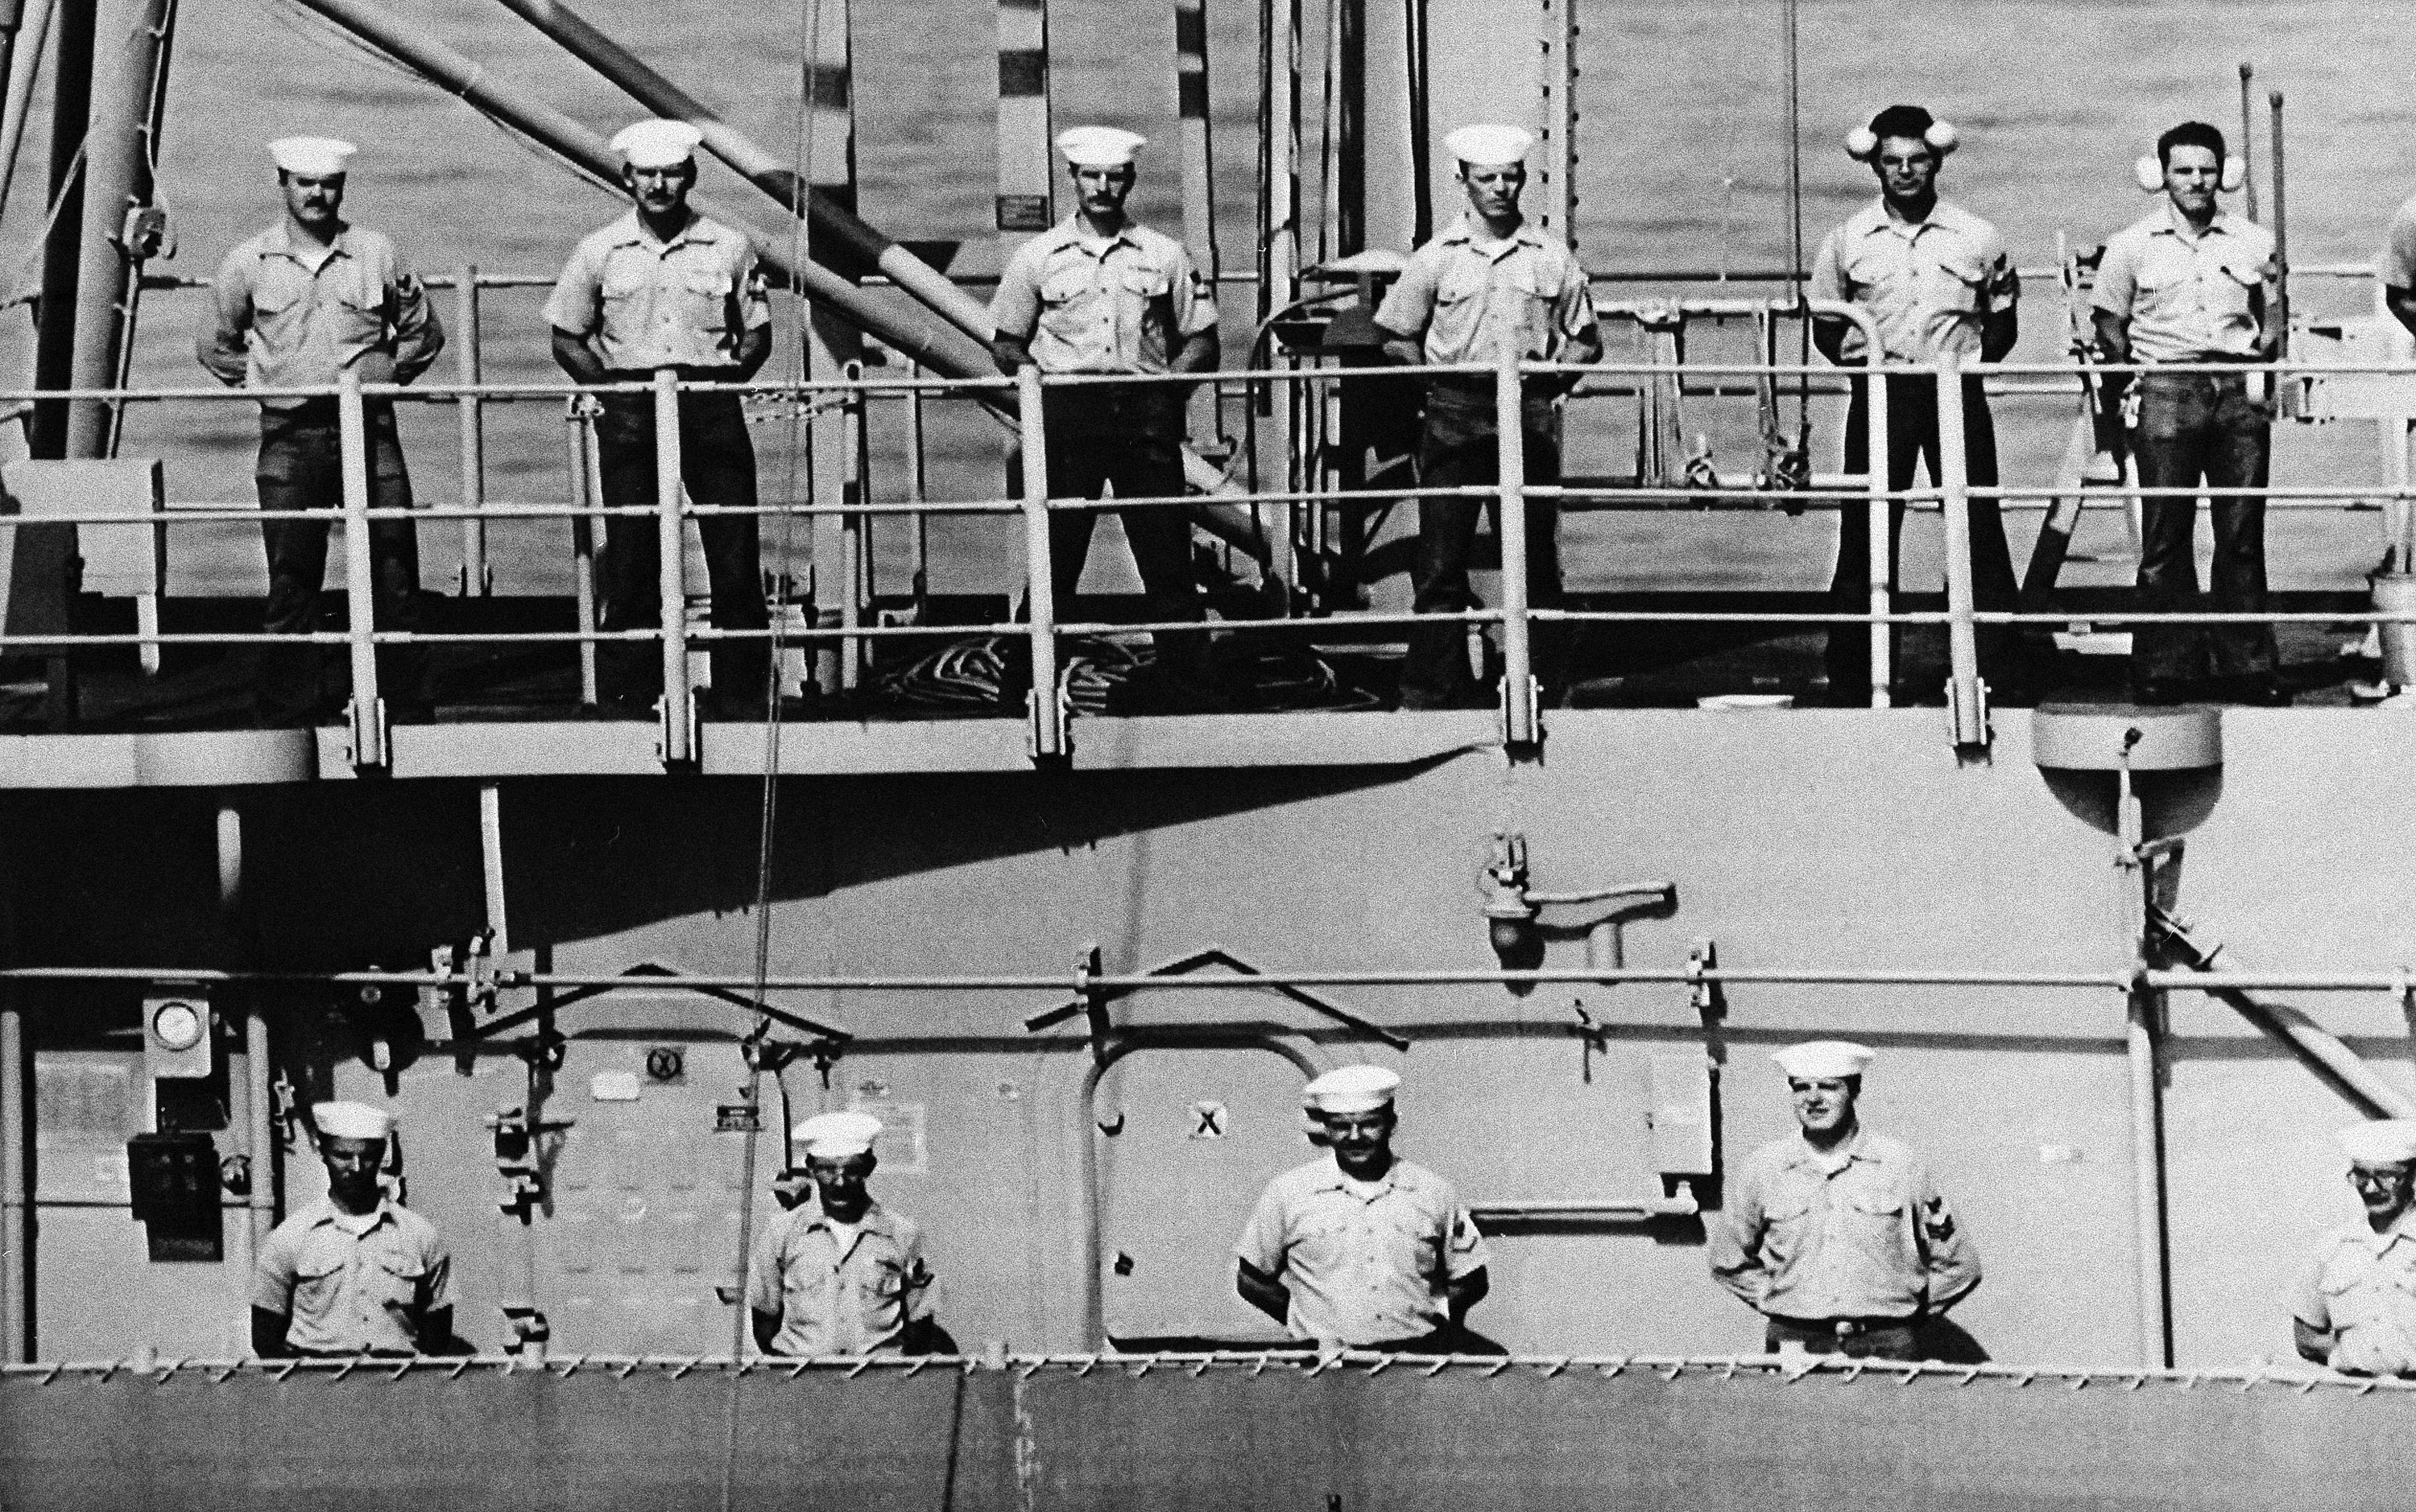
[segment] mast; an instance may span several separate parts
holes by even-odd
[[[80,249],[72,328],[71,387],[100,390],[119,385],[121,354],[130,338],[140,270],[151,240],[135,227],[134,217],[151,200],[155,109],[161,97],[174,12],[174,0],[110,0],[111,53],[95,68],[80,216]],[[80,399],[69,405],[63,451],[68,457],[100,457],[109,450],[113,405],[102,399]]]
[[[67,388],[71,382],[79,265],[78,244],[82,227],[81,161],[89,114],[98,0],[59,0],[48,202],[54,211],[45,233],[40,298],[38,312],[34,386],[42,390]],[[54,458],[65,456],[67,408],[61,400],[37,401],[29,427],[30,451],[35,457]]]

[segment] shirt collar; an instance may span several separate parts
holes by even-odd
[[[264,246],[267,251],[293,258],[297,262],[306,260],[309,253],[295,246],[289,225],[281,218],[270,227]],[[343,224],[326,248],[325,261],[335,257],[355,255],[353,245],[355,228],[348,222]]]
[[[894,1236],[894,1224],[878,1200],[869,1202],[865,1213],[854,1228],[859,1233],[878,1234],[884,1236]],[[818,1229],[836,1235],[837,1225],[816,1203],[811,1218],[804,1225],[808,1230]]]
[[[1879,1164],[1882,1158],[1871,1145],[1867,1130],[1858,1127],[1851,1138],[1841,1145],[1825,1152],[1813,1146],[1799,1128],[1789,1163],[1833,1173],[1842,1170],[1856,1160]]]
[[[1381,1193],[1397,1189],[1401,1184],[1402,1161],[1397,1154],[1383,1175],[1369,1183],[1349,1176],[1340,1168],[1330,1149],[1316,1190],[1351,1191],[1371,1187]]]
[[[1444,242],[1468,245],[1472,248],[1477,247],[1479,227],[1472,212],[1463,210],[1439,238]],[[1522,217],[1520,222],[1499,247],[1520,245],[1539,248],[1543,244],[1542,236],[1531,220]]]
[[[1934,199],[1929,214],[1919,221],[1900,221],[1889,214],[1884,196],[1878,196],[1848,223],[1850,231],[1865,236],[1885,232],[1900,235],[1909,241],[1917,239],[1923,232],[1933,230],[1952,232],[1959,229],[1953,208],[1941,198]]]
[[[340,1220],[345,1216],[336,1206],[331,1199],[323,1199],[311,1221],[311,1226],[341,1226]],[[397,1222],[391,1199],[382,1197],[377,1207],[368,1216],[371,1220],[368,1229],[361,1231],[364,1235],[380,1226]]]
[[[1089,232],[1078,211],[1061,224],[1059,229],[1063,245],[1102,260],[1119,245],[1140,247],[1133,233],[1137,224],[1128,215],[1113,235],[1103,239],[1094,238]]]
[[[2167,194],[2160,204],[2160,222],[2151,234],[2171,234],[2178,239],[2197,241],[2229,232],[2229,217],[2218,206],[2204,232],[2193,232]]]
[[[613,247],[637,246],[670,250],[685,244],[710,242],[713,236],[705,229],[705,217],[691,207],[687,224],[667,242],[657,242],[646,230],[634,207],[612,225]]]

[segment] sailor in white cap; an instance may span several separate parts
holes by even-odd
[[[765,1354],[796,1356],[954,1353],[956,1345],[933,1316],[931,1272],[925,1259],[919,1225],[872,1199],[866,1185],[878,1161],[873,1150],[883,1128],[877,1118],[855,1110],[817,1115],[795,1125],[791,1133],[815,1191],[812,1201],[778,1215],[768,1225],[751,1265],[747,1293],[756,1343]]]
[[[269,142],[285,208],[279,222],[238,245],[220,263],[213,283],[213,320],[197,335],[196,356],[225,384],[266,389],[332,387],[348,369],[370,384],[409,383],[425,370],[445,346],[445,333],[422,285],[386,235],[346,220],[341,213],[353,144],[325,137],[290,137]],[[264,395],[255,481],[261,506],[273,511],[334,510],[342,502],[338,400],[329,396]],[[271,635],[302,635],[317,631],[329,528],[319,519],[281,518],[262,521],[269,583],[263,629]],[[370,523],[373,612],[379,630],[414,631],[422,625],[421,599],[415,527],[398,516]],[[266,725],[308,725],[321,712],[320,648],[286,642],[263,648],[253,686],[256,713]],[[365,398],[372,509],[406,510],[414,499],[390,397]],[[424,718],[427,711],[426,656],[417,647],[385,646],[378,650],[381,695],[396,718]]]
[[[2416,1375],[2416,1231],[2410,1209],[2416,1205],[2416,1119],[2363,1122],[2342,1130],[2337,1137],[2350,1166],[2347,1176],[2364,1207],[2363,1220],[2326,1233],[2294,1288],[2292,1302],[2294,1343],[2301,1356],[2338,1370],[2371,1375]]]
[[[1864,1071],[1876,1053],[1848,1040],[1800,1043],[1774,1055],[1790,1092],[1799,1132],[1756,1149],[1742,1164],[1719,1215],[1707,1221],[1710,1268],[1721,1284],[1767,1317],[1767,1347],[1890,1359],[1925,1358],[1923,1328],[1970,1294],[1982,1279],[1978,1255],[1922,1162],[1903,1143],[1864,1130],[1855,1113]]]
[[[289,1217],[264,1241],[257,1258],[251,1295],[253,1351],[263,1357],[384,1355],[454,1353],[452,1261],[433,1223],[387,1197],[379,1181],[393,1132],[393,1119],[385,1110],[355,1101],[327,1101],[312,1106],[311,1120],[327,1179],[327,1195]]]
[[[1860,306],[1877,328],[1880,351],[1869,351],[1860,327],[1839,315],[1816,316],[1812,338],[1828,361],[1855,369],[1898,364],[1931,366],[1946,354],[1994,362],[2010,352],[2016,339],[2018,279],[1997,227],[1938,195],[1939,170],[1961,141],[1955,127],[1918,105],[1889,105],[1847,136],[1847,155],[1868,167],[1878,183],[1879,196],[1822,239],[1814,260],[1807,292],[1814,299]],[[1888,378],[1887,472],[1891,490],[1912,487],[1916,467],[1925,461],[1934,481],[1939,466],[1937,384],[1924,373]],[[2017,583],[1997,500],[1976,496],[1970,501],[1974,591],[1983,609],[2015,608]],[[1839,545],[1831,591],[1838,612],[1862,613],[1870,606],[1869,530],[1861,511],[1841,511]],[[1827,663],[1831,698],[1847,704],[1868,702],[1870,631],[1864,624],[1838,624],[1829,631]],[[1977,377],[1962,388],[1967,472],[1974,487],[1995,487],[2000,472],[1992,417]],[[1845,466],[1855,472],[1868,470],[1868,379],[1854,378],[1846,424]],[[2012,683],[2019,636],[2009,626],[1984,628],[1981,652],[1993,682]],[[1889,581],[1895,582],[1894,545],[1905,511],[1891,507]]]
[[[702,132],[685,121],[647,120],[624,128],[612,141],[633,209],[580,242],[544,307],[556,362],[579,383],[594,385],[647,382],[666,368],[685,382],[743,382],[756,376],[772,351],[771,305],[748,238],[690,207]],[[752,508],[759,501],[755,457],[738,393],[684,393],[678,406],[685,491],[697,505]],[[711,623],[721,630],[762,631],[770,623],[761,574],[759,521],[754,515],[705,515],[697,518],[711,591]],[[660,618],[659,536],[654,521],[633,515],[608,518],[598,583],[600,630],[657,629]],[[654,505],[657,494],[654,405],[646,393],[603,394],[597,429],[602,499],[607,507]],[[714,642],[710,654],[713,708],[721,714],[761,714],[768,691],[768,640],[739,638]],[[660,692],[661,656],[651,642],[626,641],[599,645],[598,673],[607,704],[625,711],[649,708]]]
[[[2275,237],[2262,226],[2221,210],[2218,194],[2240,181],[2219,127],[2190,120],[2164,131],[2140,177],[2161,193],[2154,210],[2107,239],[2090,299],[2099,348],[2112,363],[2197,366],[2267,362],[2280,355],[2285,332],[2271,317],[2278,303]],[[2272,409],[2266,374],[2148,371],[2131,386],[2131,443],[2142,488],[2263,490],[2269,482]],[[2259,614],[2268,606],[2263,495],[2249,491],[2210,499],[2212,550],[2206,595],[2197,591],[2195,496],[2179,492],[2143,498],[2137,605],[2150,612]],[[2288,704],[2273,623],[2234,621],[2206,624],[2144,622],[2134,628],[2131,669],[2133,696],[2141,703],[2168,703],[2212,692],[2255,703]]]
[[[1579,364],[1600,360],[1602,343],[1584,270],[1564,240],[1528,222],[1519,211],[1533,134],[1513,125],[1472,125],[1449,132],[1444,146],[1456,160],[1469,209],[1416,251],[1373,316],[1388,357],[1404,365],[1491,364],[1506,344],[1523,360]],[[1498,481],[1497,412],[1493,378],[1476,373],[1435,376],[1427,384],[1418,474],[1422,488],[1489,486]],[[1419,540],[1412,578],[1415,613],[1460,613],[1477,607],[1468,576],[1480,512],[1492,506],[1469,497],[1424,497],[1418,501]],[[1468,665],[1466,626],[1458,621],[1412,628],[1401,677],[1401,707],[1446,708],[1486,703]],[[1522,414],[1527,483],[1558,483],[1562,473],[1560,401],[1577,383],[1574,374],[1528,380]],[[1563,601],[1557,504],[1535,499],[1527,503],[1529,603],[1535,608],[1557,608]],[[1548,702],[1557,699],[1564,675],[1561,634],[1546,626],[1535,631],[1536,670]]]
[[[1068,168],[1078,209],[1063,222],[1028,241],[1010,257],[991,303],[996,360],[1010,374],[1029,363],[1045,374],[1193,374],[1213,372],[1220,359],[1216,297],[1180,242],[1131,219],[1125,206],[1138,176],[1134,159],[1145,138],[1112,127],[1083,125],[1056,138]],[[1180,499],[1185,492],[1181,453],[1187,432],[1188,382],[1051,388],[1044,397],[1049,490],[1057,498]],[[1118,509],[1153,622],[1200,621],[1203,612],[1193,576],[1188,513],[1180,502]],[[1061,616],[1070,611],[1099,512],[1057,509],[1049,516],[1052,588]],[[1207,680],[1205,636],[1180,632],[1152,634],[1161,688],[1174,700],[1218,701]]]
[[[1236,1287],[1243,1298],[1281,1324],[1294,1339],[1338,1346],[1427,1354],[1502,1353],[1500,1346],[1467,1328],[1464,1318],[1488,1291],[1487,1254],[1483,1236],[1449,1182],[1421,1165],[1396,1156],[1392,1146],[1398,1074],[1383,1068],[1357,1064],[1324,1073],[1306,1085],[1303,1103],[1328,1155],[1276,1177],[1266,1189],[1236,1244]]]

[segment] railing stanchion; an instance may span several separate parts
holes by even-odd
[[[385,715],[378,683],[374,634],[374,567],[370,520],[370,468],[364,403],[357,373],[349,367],[342,373],[338,393],[341,496],[345,528],[348,637],[352,693],[348,711],[353,766],[359,769],[381,769],[388,766]]]
[[[692,760],[692,696],[688,680],[686,610],[683,479],[677,374],[665,367],[655,372],[653,394],[656,440],[659,617],[663,690],[661,705],[663,757],[667,763]]]
[[[1025,528],[1030,680],[1029,704],[1032,756],[1036,759],[1059,759],[1068,754],[1064,711],[1058,692],[1056,636],[1049,512],[1049,483],[1041,376],[1036,367],[1027,363],[1016,371],[1021,443],[1022,502]]]
[[[840,603],[840,625],[845,632],[840,641],[840,687],[853,693],[862,684],[868,642],[855,633],[864,627],[868,596],[869,519],[861,510],[851,509],[840,517],[841,576],[845,584]],[[845,364],[841,375],[850,385],[841,401],[839,431],[843,453],[840,471],[842,501],[849,504],[862,504],[868,497],[862,465],[865,437],[862,362],[852,360]]]
[[[475,386],[481,382],[481,320],[477,267],[472,262],[457,272],[455,287],[457,374],[460,383]],[[459,399],[461,493],[464,509],[481,509],[485,504],[483,401],[478,396],[464,393]],[[462,597],[487,596],[493,586],[487,553],[487,521],[482,517],[465,517],[462,522],[462,557],[461,589]]]
[[[1530,556],[1525,493],[1525,461],[1522,387],[1518,351],[1506,340],[1497,353],[1496,377],[1498,471],[1498,531],[1502,563],[1500,591],[1503,668],[1501,700],[1502,739],[1513,749],[1532,748],[1540,741],[1533,670],[1528,574]]]
[[[927,372],[918,361],[910,366],[910,377],[918,383],[906,394],[907,496],[910,502],[919,506],[928,501],[926,438],[926,393],[918,384]],[[929,543],[928,516],[918,508],[912,517],[912,595],[917,615],[922,611],[929,594]]]
[[[574,396],[567,403],[569,476],[574,507],[581,512],[570,516],[576,627],[581,637],[593,636],[596,625],[595,523],[586,512],[596,507],[596,465],[593,420],[585,398]],[[599,700],[596,663],[597,648],[594,639],[582,638],[577,648],[581,705],[594,707]]]
[[[1889,496],[1892,487],[1890,381],[1877,362],[1873,363],[1865,382],[1866,453],[1865,460],[1870,497],[1865,525],[1867,534],[1867,607],[1875,618],[1869,627],[1869,703],[1872,708],[1886,708],[1892,704],[1894,627],[1884,617],[1893,610],[1892,592],[1895,576],[1894,518],[1898,505]],[[1850,521],[1842,516],[1841,529],[1851,529]],[[1875,343],[1871,349],[1874,359],[1880,356]]]
[[[1971,535],[1971,500],[1963,403],[1964,373],[1959,353],[1943,353],[1936,369],[1940,500],[1943,523],[1950,666],[1948,698],[1954,742],[1959,747],[1985,746],[1989,741],[1984,685],[1979,675]]]

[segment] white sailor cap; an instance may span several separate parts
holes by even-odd
[[[284,172],[309,177],[325,177],[343,174],[347,170],[347,161],[357,151],[354,144],[338,139],[314,136],[296,136],[278,139],[267,143],[268,150],[277,168]]]
[[[314,1104],[312,1110],[313,1124],[321,1137],[363,1140],[385,1140],[390,1136],[394,1122],[392,1115],[383,1109],[357,1102],[339,1100]]]
[[[1523,127],[1503,124],[1477,124],[1458,127],[1446,135],[1443,145],[1456,160],[1472,167],[1502,166],[1522,163],[1536,140],[1533,134]]]
[[[1860,1076],[1877,1053],[1862,1044],[1840,1040],[1818,1040],[1795,1044],[1774,1054],[1772,1057],[1789,1079],[1825,1080]]]
[[[1083,126],[1067,129],[1057,136],[1054,143],[1071,164],[1081,167],[1113,168],[1132,164],[1140,146],[1146,145],[1146,138],[1125,129],[1104,126]]]
[[[1329,1071],[1310,1081],[1303,1090],[1304,1106],[1312,1113],[1340,1115],[1371,1112],[1390,1105],[1402,1078],[1391,1070],[1370,1065],[1353,1065]]]
[[[654,119],[636,123],[622,129],[611,140],[610,148],[633,169],[671,169],[689,160],[703,139],[701,130],[686,121]]]
[[[2393,1166],[2416,1163],[2416,1119],[2392,1119],[2363,1122],[2344,1128],[2335,1137],[2353,1166]]]
[[[792,1126],[792,1138],[805,1156],[827,1159],[840,1159],[869,1152],[884,1127],[878,1118],[855,1110],[819,1114]]]

